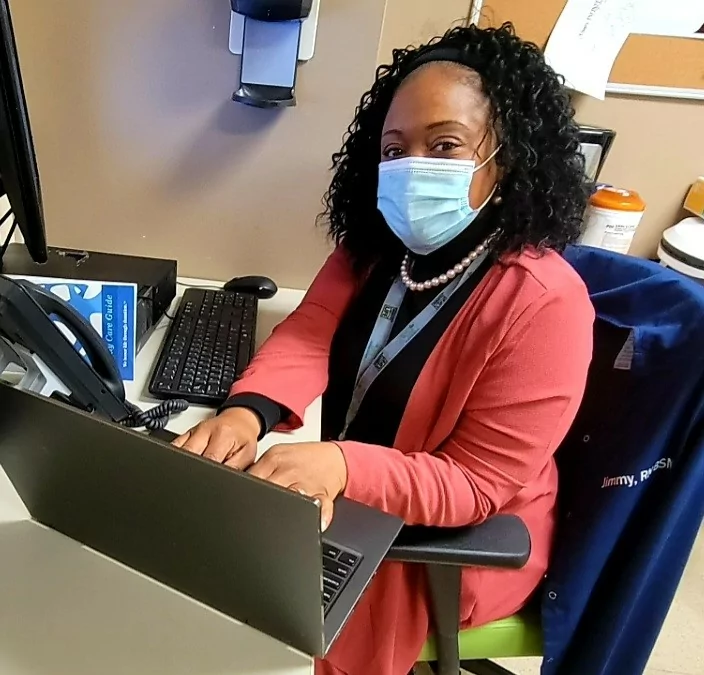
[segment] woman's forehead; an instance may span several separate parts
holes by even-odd
[[[468,68],[451,62],[433,62],[424,65],[407,77],[399,87],[393,99],[385,121],[384,128],[405,128],[413,126],[428,127],[447,121],[458,122],[471,129],[484,130],[488,122],[490,107],[489,100],[483,92],[479,75]]]

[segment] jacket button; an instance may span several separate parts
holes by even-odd
[[[556,592],[554,591],[550,591],[548,594],[549,599],[553,601],[555,601],[557,598],[558,597]]]
[[[591,435],[587,434],[583,436],[583,442],[585,443],[589,443],[590,441],[590,436]]]

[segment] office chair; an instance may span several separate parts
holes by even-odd
[[[499,515],[479,526],[452,530],[405,528],[388,557],[393,560],[427,565],[434,633],[417,660],[431,663],[439,675],[457,675],[460,667],[476,675],[513,675],[490,659],[544,655],[542,675],[634,675],[643,671],[667,613],[704,516],[704,358],[704,287],[648,261],[585,247],[571,247],[565,256],[586,282],[597,314],[594,355],[589,373],[585,395],[573,427],[556,455],[560,480],[555,548],[545,583],[536,596],[536,605],[511,618],[459,632],[459,595],[461,567],[471,565],[517,568],[526,563],[530,552],[528,531],[518,518]]]
[[[530,537],[527,529],[519,517],[499,515],[476,527],[449,529],[418,527],[405,527],[388,556],[389,560],[426,565],[432,606],[431,611],[436,633],[426,644],[417,661],[434,663],[438,675],[458,675],[461,668],[475,675],[513,675],[488,659],[542,655],[542,636],[539,613],[532,610],[480,627],[459,631],[459,603],[462,567],[473,566],[518,569],[527,563],[530,553]]]

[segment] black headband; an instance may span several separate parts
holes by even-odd
[[[404,69],[402,79],[404,79],[420,67],[428,63],[440,61],[453,62],[462,65],[466,65],[466,48],[462,47],[444,46],[433,46],[431,45],[419,53]]]

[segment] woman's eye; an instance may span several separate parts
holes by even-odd
[[[392,159],[400,157],[402,154],[402,149],[398,147],[388,147],[383,150],[382,155],[385,158]]]
[[[458,143],[451,141],[441,141],[436,143],[432,150],[446,153],[454,151],[458,146],[459,147]]]

